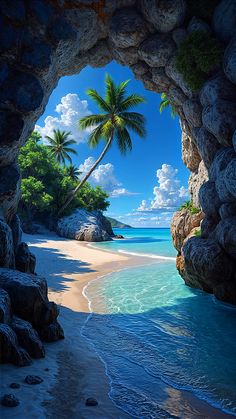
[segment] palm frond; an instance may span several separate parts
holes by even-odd
[[[72,148],[68,147],[65,147],[64,149],[66,153],[70,153],[76,155],[78,154],[76,150]]]
[[[129,109],[140,104],[144,103],[145,101],[145,100],[141,95],[137,94],[132,94],[130,95],[122,101],[121,102],[119,105],[119,112],[127,111]]]
[[[67,146],[70,145],[78,143],[75,141],[77,140],[72,139],[68,139],[70,140],[67,140],[63,142],[63,146]]]
[[[87,92],[88,95],[95,101],[98,106],[102,111],[109,112],[109,114],[112,110],[108,103],[103,99],[95,89],[88,89]]]
[[[168,99],[163,99],[160,104],[159,106],[159,110],[161,114],[162,113],[164,109],[170,106],[170,100]]]
[[[145,119],[144,115],[141,114],[136,112],[121,112],[119,115],[123,118],[127,119],[128,120],[136,121],[138,123],[143,124],[145,123]]]
[[[115,133],[117,140],[118,147],[121,153],[121,154],[125,155],[127,152],[132,150],[132,143],[129,132],[128,131],[126,128],[117,128]]]
[[[79,125],[81,129],[86,129],[96,125],[102,122],[108,118],[108,115],[106,114],[92,114],[94,115],[89,115],[84,117],[80,119],[79,124]]]
[[[124,118],[125,125],[126,127],[134,132],[142,138],[145,138],[146,136],[146,132],[145,125],[144,123],[140,123],[134,120]]]
[[[95,148],[99,143],[103,136],[102,129],[103,129],[103,125],[101,124],[93,130],[90,134],[88,138],[88,144],[90,148]]]
[[[129,79],[125,81],[120,83],[117,87],[117,106],[119,109],[119,104],[121,103],[125,96],[126,92],[126,87],[130,81]]]
[[[106,90],[105,99],[106,103],[108,103],[111,109],[114,111],[116,107],[117,103],[117,88],[114,82],[109,74],[106,74],[105,80],[106,86]]]

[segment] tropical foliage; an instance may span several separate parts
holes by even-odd
[[[185,81],[192,90],[199,90],[210,72],[220,61],[223,51],[221,44],[212,34],[205,31],[195,31],[191,33],[183,40],[178,49],[176,59],[176,69],[182,74]]]
[[[71,138],[68,138],[71,136],[71,132],[60,131],[59,129],[54,129],[53,131],[53,135],[52,137],[48,136],[45,137],[49,143],[47,147],[48,147],[52,154],[55,158],[58,163],[62,163],[64,166],[67,159],[72,165],[72,160],[70,154],[72,154],[76,155],[78,153],[73,149],[75,148],[70,147],[71,145],[76,144],[75,140]]]
[[[172,104],[166,93],[162,93],[161,96],[161,101],[159,106],[159,110],[161,114],[165,108],[171,107],[171,116],[174,118],[177,114],[177,110],[175,106],[175,105]]]
[[[68,194],[74,190],[78,182],[74,177],[80,176],[78,171],[73,165],[73,168],[61,166],[56,160],[52,158],[51,151],[43,144],[39,142],[35,142],[34,136],[31,136],[24,147],[22,147],[19,156],[19,163],[22,175],[22,185],[21,189],[22,193],[20,204],[21,217],[28,223],[32,223],[35,218],[47,223],[52,219],[56,219],[57,214]],[[76,208],[84,208],[90,210],[105,210],[109,207],[108,194],[99,187],[94,188],[86,182],[82,189],[75,195],[62,215],[68,214]]]
[[[180,210],[183,209],[188,209],[191,214],[195,214],[199,212],[200,210],[200,209],[194,206],[192,202],[193,201],[187,201],[181,205]]]
[[[103,98],[95,89],[90,89],[86,92],[90,98],[94,100],[101,112],[102,113],[85,116],[81,119],[79,123],[81,129],[93,128],[88,138],[88,145],[92,148],[97,147],[100,142],[104,140],[105,147],[97,160],[75,189],[72,194],[69,195],[62,208],[62,211],[69,205],[75,194],[79,191],[103,158],[111,146],[113,142],[117,145],[120,152],[124,154],[132,150],[132,142],[130,132],[134,133],[143,139],[146,135],[145,126],[145,120],[143,115],[132,110],[134,107],[143,103],[145,99],[140,95],[135,93],[128,95],[126,90],[129,80],[116,85],[110,76],[106,74],[105,85],[105,95]]]
[[[75,181],[78,181],[79,180],[79,176],[80,176],[82,172],[80,172],[78,168],[74,165],[70,164],[72,165],[67,166],[66,168],[66,172],[69,177]]]

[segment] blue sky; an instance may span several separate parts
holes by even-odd
[[[188,172],[181,159],[181,133],[178,118],[171,118],[170,111],[166,110],[160,115],[158,108],[161,99],[160,95],[146,90],[141,82],[135,79],[131,70],[113,62],[103,68],[97,69],[87,67],[78,75],[61,78],[50,98],[44,113],[37,122],[37,129],[41,132],[42,136],[51,134],[53,128],[57,128],[72,132],[72,136],[76,139],[78,156],[73,157],[73,163],[80,167],[85,172],[91,166],[93,159],[97,158],[103,147],[103,143],[95,150],[90,150],[86,143],[87,133],[78,131],[76,123],[80,117],[89,113],[99,113],[98,109],[91,99],[86,95],[86,90],[91,87],[97,89],[101,95],[104,91],[104,76],[108,72],[117,83],[130,78],[127,91],[131,93],[137,92],[145,97],[146,103],[140,106],[136,110],[144,114],[147,122],[147,137],[144,141],[132,133],[133,147],[132,152],[124,157],[119,152],[118,148],[114,144],[91,179],[92,185],[102,185],[110,194],[110,207],[106,214],[137,227],[159,227],[168,226],[172,215],[175,208],[188,199],[187,194],[187,188]]]

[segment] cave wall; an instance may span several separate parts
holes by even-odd
[[[189,188],[193,203],[204,211],[200,217],[202,236],[186,239],[191,230],[192,221],[187,215],[177,214],[172,227],[173,238],[183,236],[176,246],[178,252],[177,267],[187,284],[213,293],[219,298],[236,304],[236,131],[236,0],[220,0],[209,22],[196,17],[186,20],[187,7],[185,0],[160,1],[150,0],[93,0],[1,0],[0,5],[1,16],[0,59],[0,182],[0,267],[5,268],[14,268],[31,272],[35,271],[33,257],[21,241],[21,231],[17,211],[20,193],[20,175],[17,163],[18,151],[34,128],[35,123],[44,110],[51,92],[55,88],[60,77],[79,73],[86,65],[100,68],[114,59],[119,63],[130,67],[136,78],[142,80],[146,88],[155,92],[167,94],[179,114],[182,130],[182,151],[183,161],[190,171]],[[221,62],[211,72],[200,90],[196,92],[189,88],[182,75],[176,70],[175,59],[179,44],[194,30],[204,30],[214,34],[222,43],[224,50]]]

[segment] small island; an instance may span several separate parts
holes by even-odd
[[[117,228],[122,229],[131,228],[133,227],[127,224],[125,224],[115,219],[110,217],[106,217],[107,219],[110,223],[112,228]]]

